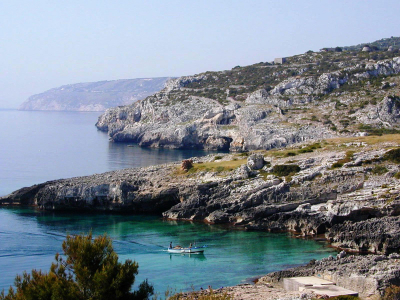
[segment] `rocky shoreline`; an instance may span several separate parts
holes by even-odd
[[[344,150],[334,142],[328,143],[312,152],[302,153],[308,146],[297,149],[268,152],[258,152],[247,156],[243,154],[224,154],[193,158],[190,170],[182,170],[180,164],[174,163],[142,168],[120,170],[106,173],[51,181],[18,190],[0,199],[0,205],[33,205],[45,210],[77,210],[108,211],[130,213],[157,213],[168,219],[202,221],[214,224],[229,224],[252,230],[266,230],[272,232],[290,231],[305,236],[323,235],[334,247],[360,253],[389,254],[400,250],[400,182],[397,175],[400,170],[398,164],[385,158],[397,142],[391,141],[383,149],[381,144],[358,146],[350,145]],[[286,174],[274,170],[282,166],[297,169]],[[287,153],[297,152],[296,156]]]
[[[368,276],[368,269],[360,269],[360,265],[370,266],[387,262],[399,263],[400,237],[400,170],[397,159],[400,135],[392,135],[379,138],[360,137],[355,140],[328,140],[295,148],[272,151],[258,151],[253,153],[211,155],[195,158],[184,163],[172,163],[144,168],[128,169],[81,177],[51,181],[18,190],[0,199],[0,205],[33,205],[46,210],[76,210],[107,211],[129,213],[157,213],[168,219],[197,221],[243,227],[248,230],[264,230],[272,232],[290,231],[302,236],[313,237],[323,235],[332,246],[349,252],[370,253],[374,255],[324,260],[320,263],[290,271],[284,271],[267,276],[273,282],[279,282],[279,278],[293,274],[319,274],[325,270],[334,278],[354,278],[347,270],[357,270],[359,278]],[[393,279],[371,284],[374,293],[381,293],[388,283],[398,284],[399,268],[390,263],[390,269],[386,266],[379,269],[382,274]],[[352,267],[352,262],[360,262]]]
[[[326,295],[309,290],[297,291],[288,291],[283,288],[283,279],[288,278],[297,277],[312,276],[334,282],[338,286],[351,290],[356,291],[360,299],[376,300],[381,298],[385,293],[389,289],[394,285],[400,285],[400,254],[392,254],[388,256],[382,255],[348,255],[343,251],[335,257],[331,256],[320,260],[313,260],[307,265],[271,273],[258,279],[254,285],[250,284],[245,284],[218,289],[215,293],[228,294],[235,300],[243,299],[262,300],[271,300],[275,299],[286,300],[327,299]]]

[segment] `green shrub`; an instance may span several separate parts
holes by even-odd
[[[337,162],[332,165],[332,169],[337,168],[341,168],[343,165],[343,163],[339,162]]]
[[[359,130],[362,131],[368,132],[370,135],[374,135],[381,136],[385,134],[396,134],[400,133],[400,130],[394,129],[380,128],[376,128],[369,125],[361,124],[359,126]]]
[[[313,152],[313,150],[308,148],[303,148],[301,149],[300,150],[299,148],[298,153],[303,154],[301,153],[306,153]]]
[[[222,166],[217,166],[216,168],[216,172],[218,172],[219,173],[224,171],[226,169]]]
[[[285,158],[286,157],[296,156],[296,153],[294,152],[288,152],[285,154]]]
[[[347,163],[348,162],[352,160],[354,155],[354,151],[346,151],[346,159],[348,159]]]
[[[383,157],[384,160],[388,160],[393,162],[396,163],[400,163],[400,148],[396,148],[398,149],[393,149],[387,152]]]
[[[273,168],[272,173],[278,176],[286,176],[294,174],[300,171],[301,170],[299,166],[297,165],[275,165]]]
[[[191,169],[192,167],[193,169],[193,161],[189,159],[186,159],[182,161],[181,164],[181,169],[185,171],[187,171]]]
[[[339,160],[331,166],[333,167],[331,168],[338,168],[342,167],[345,163],[352,161],[353,157],[354,151],[347,151],[346,154],[345,158]]]
[[[388,169],[384,166],[380,165],[376,165],[371,171],[372,173],[376,175],[380,175],[384,174],[388,172]]]
[[[321,148],[321,147],[320,143],[315,143],[310,145],[309,145],[298,150],[298,153],[306,153],[313,152],[313,150],[320,148]]]
[[[400,179],[400,172],[396,172],[398,173],[394,174],[394,176],[396,179]]]
[[[245,157],[249,156],[249,152],[243,152],[238,155],[240,156],[244,156]]]
[[[219,160],[223,158],[222,156],[216,156],[215,155],[214,160]]]

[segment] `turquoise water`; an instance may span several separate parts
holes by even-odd
[[[5,288],[12,284],[16,274],[20,274],[25,270],[37,269],[48,270],[56,252],[61,252],[61,244],[67,233],[76,234],[92,230],[95,235],[106,233],[113,239],[113,244],[121,260],[130,259],[139,262],[139,274],[136,282],[140,282],[147,278],[155,287],[156,291],[162,294],[168,289],[180,291],[200,288],[228,286],[251,281],[254,277],[293,266],[306,263],[310,260],[325,257],[333,253],[332,249],[325,247],[324,243],[306,240],[291,238],[286,234],[271,234],[264,232],[250,232],[228,229],[223,227],[197,223],[166,221],[154,216],[137,216],[102,214],[76,214],[41,212],[31,209],[9,208],[0,208],[0,289]],[[170,254],[165,251],[171,241],[175,244],[186,246],[195,241],[200,245],[208,245],[204,255],[192,255]]]

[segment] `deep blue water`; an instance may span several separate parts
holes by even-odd
[[[204,155],[205,151],[187,150],[149,149],[136,146],[130,147],[126,144],[108,142],[108,135],[97,130],[94,125],[100,113],[86,112],[50,112],[34,111],[0,110],[0,197],[20,188],[49,180],[87,175],[125,168],[146,166],[181,160],[190,157]]]
[[[48,270],[56,252],[61,252],[61,244],[68,233],[86,233],[91,230],[95,235],[106,233],[113,239],[115,248],[121,260],[128,259],[136,260],[139,264],[138,283],[147,278],[161,295],[168,288],[175,290],[184,290],[204,288],[210,285],[214,287],[233,285],[248,281],[254,277],[291,266],[305,263],[314,258],[322,258],[332,253],[332,249],[326,248],[325,244],[308,240],[294,239],[285,234],[270,234],[263,232],[248,232],[228,229],[223,227],[196,223],[163,221],[156,216],[135,216],[100,214],[74,214],[42,212],[25,208],[0,208],[0,290],[12,284],[16,274],[21,274],[25,270],[37,269]],[[22,187],[53,179],[84,175],[131,167],[143,166],[179,160],[206,153],[201,151],[182,151],[145,149],[119,144],[109,143],[107,135],[96,130],[94,124],[97,119],[98,113],[0,111],[0,196]],[[175,244],[187,245],[192,242],[209,245],[204,255],[170,255],[165,250],[171,241]]]

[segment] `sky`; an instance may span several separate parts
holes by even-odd
[[[206,0],[197,1],[165,0],[67,0],[0,0],[0,108],[16,108],[30,96],[66,84],[121,79],[192,75],[207,71],[227,70],[239,65],[243,66],[260,62],[271,61],[276,57],[289,56],[303,53],[309,50],[317,51],[324,47],[346,46],[370,42],[383,38],[400,35],[400,0],[338,0],[334,1],[320,0]]]

